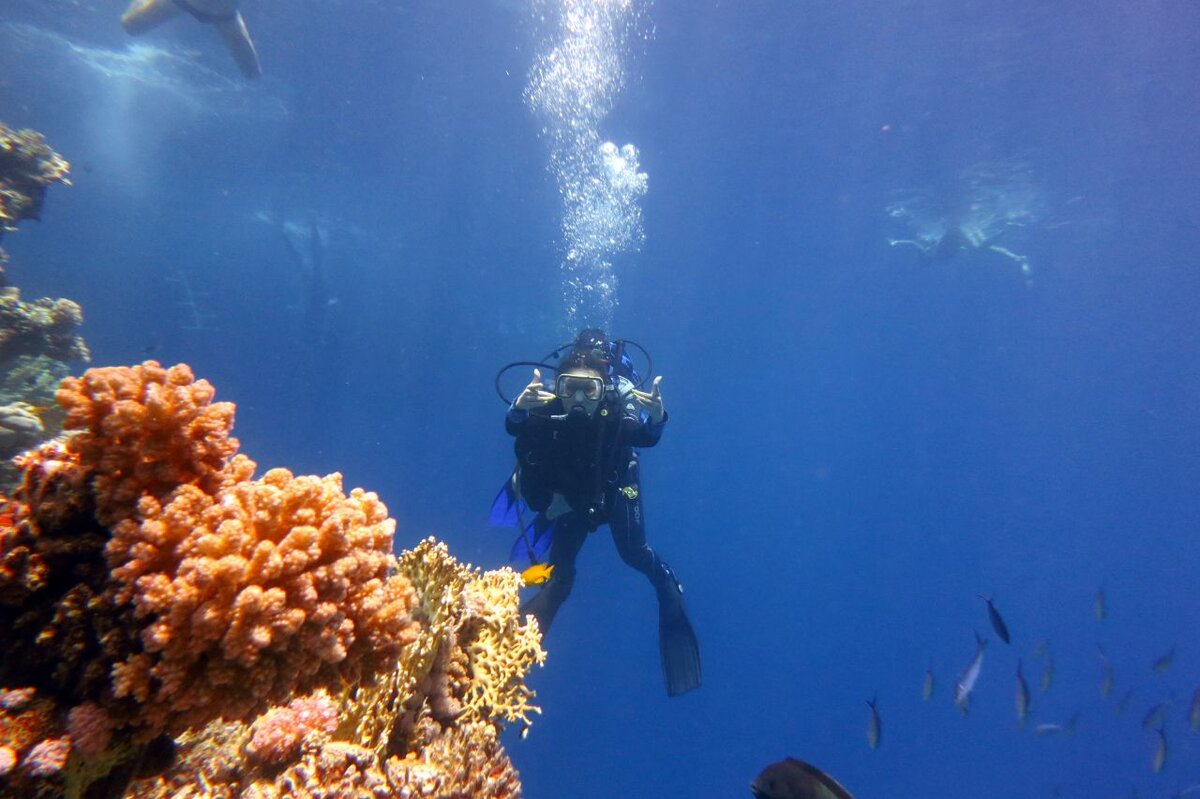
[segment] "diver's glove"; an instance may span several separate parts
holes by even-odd
[[[664,421],[666,414],[661,395],[660,385],[662,380],[661,375],[654,378],[650,392],[645,392],[634,389],[631,392],[634,398],[647,413],[654,424],[660,424]]]

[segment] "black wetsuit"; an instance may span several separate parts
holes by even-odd
[[[589,533],[607,522],[622,560],[647,576],[662,601],[669,601],[679,590],[671,570],[646,542],[642,495],[637,454],[634,449],[657,445],[667,419],[656,424],[649,420],[634,399],[611,390],[591,418],[551,418],[566,414],[561,399],[530,412],[509,408],[505,429],[515,437],[521,494],[531,509],[541,512],[549,508],[555,494],[561,494],[573,510],[555,518],[548,562],[554,566],[553,576],[522,611],[535,614],[544,633],[572,588],[576,572],[575,559]]]

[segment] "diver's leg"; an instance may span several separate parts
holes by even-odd
[[[587,524],[574,512],[559,518],[552,529],[549,562],[554,568],[551,576],[535,596],[522,605],[520,615],[532,614],[537,618],[542,636],[546,635],[559,608],[572,590],[576,572],[576,558],[589,532]]]
[[[121,24],[130,35],[139,35],[182,13],[182,9],[171,0],[133,0],[121,18]]]
[[[1017,262],[1021,268],[1023,274],[1028,275],[1031,273],[1028,257],[1014,253],[1006,248],[996,245],[988,245],[987,249],[998,254],[1003,255]]]
[[[686,612],[682,588],[670,566],[663,561],[646,542],[643,509],[636,461],[629,471],[627,486],[633,487],[632,498],[623,490],[617,491],[610,520],[610,527],[617,550],[624,562],[646,575],[656,592],[659,608],[659,638],[663,672],[668,694],[674,697],[698,687],[701,683],[701,665],[697,639]]]
[[[213,23],[225,42],[231,55],[244,76],[252,79],[261,76],[261,69],[255,47],[250,37],[242,16],[239,12],[230,19],[217,21]]]

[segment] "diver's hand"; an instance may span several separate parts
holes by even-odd
[[[665,417],[665,409],[662,400],[660,386],[663,376],[658,376],[654,378],[650,392],[645,392],[634,389],[632,393],[635,399],[643,409],[647,411],[652,421],[656,424],[661,423]]]
[[[533,378],[516,400],[513,406],[519,410],[527,410],[531,408],[543,406],[553,401],[557,397],[554,393],[546,391],[541,381],[541,374],[538,369],[534,369]]]

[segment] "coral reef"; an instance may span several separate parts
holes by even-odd
[[[83,322],[81,307],[69,299],[39,299],[32,302],[22,301],[17,287],[0,287],[0,368],[23,365],[28,369],[28,362],[19,362],[21,356],[46,356],[58,362],[89,361],[90,355],[86,345],[75,331]]]
[[[0,123],[0,240],[6,231],[15,230],[18,222],[25,219],[39,219],[43,205],[46,187],[55,182],[69,183],[69,163],[47,146],[42,135],[32,130],[15,131]],[[4,259],[0,249],[0,264]]]
[[[213,402],[214,390],[184,367],[147,362],[137,367],[97,369],[64,381],[57,395],[69,433],[19,457],[23,480],[11,499],[0,499],[0,652],[0,795],[19,797],[47,796],[520,796],[520,780],[498,741],[499,726],[537,712],[523,677],[544,658],[535,622],[518,612],[519,577],[509,569],[483,573],[457,562],[432,538],[398,558],[391,553],[395,523],[375,495],[358,489],[344,494],[340,475],[298,476],[279,468],[253,480],[254,463],[236,451],[232,404]]]

